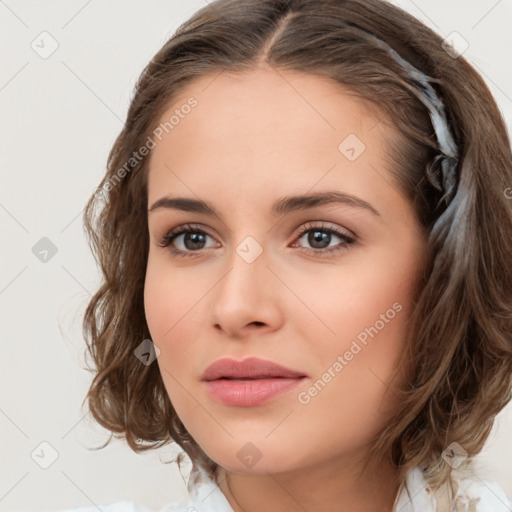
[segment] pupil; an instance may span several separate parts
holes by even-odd
[[[198,249],[202,248],[201,246],[204,242],[204,235],[199,233],[187,233],[184,239],[184,243],[186,248],[191,250],[194,249]],[[188,244],[187,241],[191,241],[191,244]]]
[[[328,246],[330,241],[330,233],[326,233],[321,231],[311,231],[308,237],[308,243],[310,243],[312,247],[320,249],[324,248]],[[319,241],[320,246],[316,246],[316,245]],[[322,241],[323,238],[323,243]]]

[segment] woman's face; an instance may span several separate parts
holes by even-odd
[[[340,461],[364,454],[372,436],[382,429],[399,402],[394,389],[404,378],[396,363],[403,351],[415,288],[421,275],[426,247],[425,233],[417,223],[410,203],[398,192],[385,165],[386,140],[398,135],[366,111],[360,103],[333,83],[318,77],[264,68],[244,75],[223,73],[206,76],[188,86],[160,120],[167,128],[155,132],[148,181],[148,223],[150,242],[145,288],[145,311],[152,340],[161,352],[157,360],[170,400],[186,428],[211,459],[230,471],[259,473],[287,471],[336,459]],[[297,371],[303,378],[202,381],[205,368],[221,358],[244,359],[250,356],[268,360]],[[163,197],[205,203],[215,214],[183,202],[151,207]],[[177,235],[166,248],[159,245],[171,229],[190,224],[191,234]],[[280,394],[257,395],[281,386]],[[222,388],[232,399],[211,391]],[[290,199],[318,195],[319,199]]]

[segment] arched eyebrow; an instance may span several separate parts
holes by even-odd
[[[284,215],[297,210],[303,210],[325,205],[337,203],[366,210],[379,217],[380,213],[369,203],[356,196],[342,192],[336,191],[327,191],[301,195],[296,195],[286,196],[279,199],[272,205],[271,212],[272,216],[277,216]],[[204,201],[192,198],[164,196],[153,203],[153,204],[148,210],[150,213],[160,209],[173,209],[203,214],[217,217],[223,221],[222,214],[211,205]]]

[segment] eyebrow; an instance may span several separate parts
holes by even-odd
[[[380,217],[380,213],[369,203],[355,196],[343,192],[335,191],[327,191],[301,195],[295,195],[282,197],[274,203],[271,209],[271,214],[275,216],[284,215],[292,211],[309,209],[314,207],[336,203],[340,203],[353,207],[364,209],[375,215]],[[150,213],[160,209],[172,209],[198,213],[217,217],[222,219],[222,215],[212,206],[201,200],[189,198],[164,196],[156,201],[148,210]]]

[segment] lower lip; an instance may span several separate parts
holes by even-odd
[[[245,380],[237,380],[221,379],[210,381],[206,381],[207,390],[214,399],[225,405],[248,407],[258,405],[266,402],[280,394],[289,391],[303,381],[304,377],[299,378],[276,378]]]

